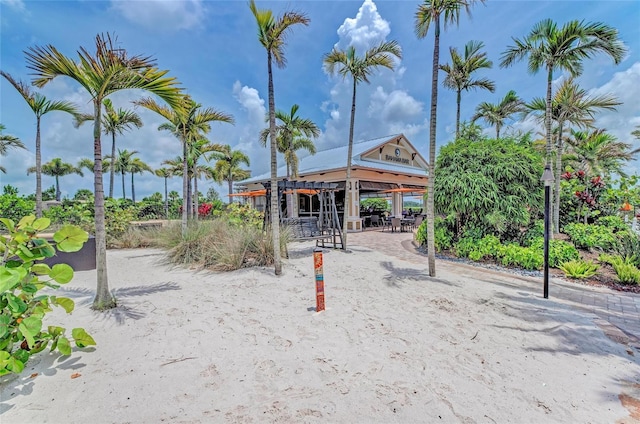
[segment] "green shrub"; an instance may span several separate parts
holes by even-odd
[[[612,265],[615,271],[620,282],[624,284],[640,284],[640,270],[631,263],[627,263],[623,261],[615,262]]]
[[[227,222],[233,225],[238,225],[243,226],[247,225],[262,229],[264,219],[264,214],[247,204],[242,204],[232,203],[227,206],[226,210],[222,211],[214,209],[213,216],[222,218]]]
[[[439,252],[443,250],[449,250],[453,245],[454,234],[448,226],[445,220],[441,217],[436,217],[434,223],[434,232],[435,238],[434,242],[436,251]],[[416,231],[416,242],[423,246],[427,246],[427,222],[423,221]]]
[[[0,217],[10,219],[15,222],[19,221],[23,217],[34,213],[35,207],[35,202],[28,200],[9,190],[9,192],[0,196]]]
[[[565,276],[572,278],[579,279],[587,278],[595,275],[600,265],[594,263],[590,261],[578,260],[573,260],[566,262],[562,263],[559,267],[565,274]]]
[[[608,216],[603,216],[598,218],[596,222],[599,225],[609,228],[614,232],[618,232],[625,231],[629,229],[629,225],[620,217],[615,215],[610,215]]]
[[[619,255],[623,257],[635,257],[633,263],[636,267],[640,267],[640,235],[634,233],[630,231],[618,233],[616,242],[612,249],[612,251]]]
[[[580,259],[579,251],[570,243],[562,240],[552,239],[549,242],[549,266],[557,268],[563,263]],[[542,256],[544,253],[544,237],[540,237],[533,240],[530,247],[540,252]]]
[[[537,249],[527,247],[523,247],[516,244],[509,244],[501,247],[499,254],[501,264],[505,266],[515,266],[529,270],[535,270],[539,269],[543,266],[544,260],[542,252]]]
[[[65,226],[54,234],[55,248],[45,239],[37,236],[50,226],[50,220],[46,218],[35,219],[34,215],[22,218],[16,226],[14,221],[6,218],[0,218],[9,233],[9,237],[0,237],[0,375],[11,373],[21,374],[30,356],[39,352],[50,346],[51,351],[57,350],[63,355],[71,355],[71,342],[65,335],[65,329],[55,325],[43,326],[43,319],[47,313],[51,312],[53,306],[60,306],[68,313],[72,312],[75,305],[73,299],[42,293],[43,288],[58,289],[59,285],[68,283],[73,277],[73,269],[67,264],[57,264],[52,267],[38,261],[55,255],[57,249],[64,252],[74,252],[79,250],[88,239],[88,233],[75,226]],[[76,346],[80,348],[96,344],[93,338],[81,328],[74,328],[71,333]]]
[[[66,224],[79,226],[84,230],[90,233],[94,233],[94,208],[92,203],[73,202],[57,206],[53,206],[48,209],[43,211],[43,216],[49,218],[54,226],[61,226]]]
[[[570,238],[573,243],[577,248],[590,250],[595,247],[608,252],[616,243],[616,237],[613,230],[610,228],[602,225],[598,225],[577,223],[572,223],[564,226],[563,230]]]
[[[544,220],[536,220],[527,230],[522,236],[520,240],[520,245],[527,247],[531,246],[537,239],[544,237]]]
[[[476,247],[478,240],[471,237],[462,237],[454,246],[454,251],[457,257],[468,257],[471,253]]]

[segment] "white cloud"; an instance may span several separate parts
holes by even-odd
[[[23,12],[27,10],[26,9],[25,2],[22,0],[0,0],[0,4],[5,5],[6,5],[19,12]]]
[[[372,118],[378,119],[382,118],[385,122],[402,122],[417,117],[423,113],[423,109],[422,104],[416,100],[405,91],[401,90],[394,90],[390,93],[386,93],[383,87],[379,86],[371,96],[368,112],[368,116]]]
[[[371,0],[365,0],[358,12],[355,18],[347,18],[337,31],[340,40],[335,46],[340,49],[345,49],[349,46],[354,46],[357,52],[361,54],[370,48],[378,44],[386,39],[390,32],[390,26],[388,22],[381,17],[377,10],[375,3]]]
[[[205,16],[206,10],[202,0],[152,0],[138,1],[112,0],[112,5],[114,9],[120,13],[123,17],[131,22],[153,30],[164,31],[187,29],[191,29],[200,26]]]

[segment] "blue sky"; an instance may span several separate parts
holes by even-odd
[[[95,35],[104,32],[116,33],[122,47],[132,54],[153,55],[160,67],[179,79],[185,91],[205,107],[212,107],[234,116],[236,125],[214,124],[208,139],[245,151],[250,157],[253,176],[269,171],[269,151],[259,145],[258,134],[263,127],[267,104],[266,50],[257,42],[256,24],[246,1],[150,1],[44,1],[0,0],[0,69],[21,80],[30,80],[23,53],[30,46],[51,44],[69,57],[77,58],[76,50],[82,46],[93,52]],[[428,158],[428,112],[433,44],[433,31],[423,40],[415,38],[413,17],[420,1],[258,1],[258,8],[270,8],[276,13],[291,9],[306,13],[311,21],[309,27],[297,26],[289,38],[286,50],[287,68],[274,70],[276,108],[288,111],[294,102],[300,105],[299,115],[314,120],[323,131],[315,146],[320,150],[348,143],[351,84],[325,74],[321,58],[336,45],[342,49],[352,43],[361,51],[384,40],[397,40],[404,52],[394,72],[383,70],[358,88],[355,140],[363,140],[401,132]],[[617,112],[602,112],[595,122],[622,140],[631,141],[630,133],[640,122],[640,1],[563,1],[489,0],[472,8],[472,17],[463,16],[459,25],[442,32],[440,63],[448,62],[450,45],[460,49],[470,40],[483,41],[494,68],[476,74],[496,80],[496,92],[463,92],[462,119],[469,119],[480,101],[498,102],[511,88],[527,101],[545,95],[546,75],[527,73],[525,61],[505,70],[498,67],[500,55],[512,41],[512,37],[522,38],[540,20],[550,18],[561,24],[573,19],[602,22],[617,28],[629,55],[617,66],[603,54],[586,61],[579,83],[593,94],[615,94],[622,103]],[[0,175],[0,185],[13,184],[24,194],[35,191],[35,176],[26,174],[26,169],[34,164],[35,117],[23,99],[4,78],[0,78],[0,122],[6,126],[5,133],[20,137],[30,151],[12,151],[0,160],[9,173]],[[58,156],[71,163],[93,155],[90,125],[75,129],[67,115],[55,111],[42,119],[43,162]],[[118,148],[139,150],[139,157],[156,169],[162,161],[182,154],[179,142],[168,133],[156,130],[162,119],[138,107],[145,126],[117,138]],[[90,110],[88,95],[72,80],[61,76],[39,91],[50,99],[75,101],[85,112]],[[455,93],[440,87],[438,103],[438,147],[450,141],[455,129]],[[147,174],[136,176],[136,198],[163,190],[163,179]],[[86,172],[84,177],[74,175],[61,178],[63,195],[72,196],[78,188],[93,188],[92,174]],[[116,107],[135,108],[131,103],[141,94],[130,91],[111,96]],[[542,130],[535,122],[512,122],[512,130]],[[225,200],[226,189],[209,182],[198,184],[202,192],[213,185]],[[170,189],[181,190],[179,177],[170,181]],[[627,170],[640,173],[640,163],[632,162]],[[44,188],[53,184],[53,177],[43,177]],[[104,153],[110,148],[110,139],[103,137]],[[115,196],[121,196],[120,185],[116,183]],[[557,74],[556,85],[566,76]]]

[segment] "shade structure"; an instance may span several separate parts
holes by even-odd
[[[419,194],[426,193],[426,189],[415,188],[409,187],[400,187],[398,188],[394,188],[392,189],[379,191],[379,193],[417,193]]]
[[[266,190],[262,189],[264,190],[258,190],[246,192],[233,193],[227,196],[232,197],[252,197],[265,196],[266,194]]]
[[[319,191],[318,190],[308,189],[298,189],[297,192],[299,194],[311,195],[315,195],[318,194]],[[285,194],[292,194],[295,192],[292,190],[288,190],[283,193]]]

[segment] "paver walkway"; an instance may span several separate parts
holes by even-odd
[[[557,298],[566,301],[576,307],[590,311],[623,332],[628,338],[628,342],[640,350],[640,294],[618,292],[602,287],[583,286],[556,278],[550,278],[550,298]],[[381,231],[377,229],[368,229],[367,231],[356,233],[348,233],[348,245],[357,245],[384,252],[389,255],[414,263],[426,264],[426,255],[416,249],[413,243],[413,232],[397,232]],[[509,281],[518,288],[541,293],[542,282],[540,278],[518,276],[517,280],[500,278],[500,285]],[[444,260],[437,260],[438,264],[447,268],[472,269],[475,274],[479,272],[505,276],[507,273]],[[523,280],[529,282],[525,288],[522,284]]]

